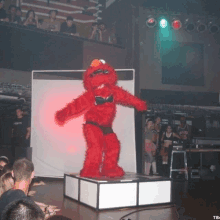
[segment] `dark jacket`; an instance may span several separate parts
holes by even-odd
[[[41,209],[37,206],[33,200],[26,196],[24,192],[21,190],[17,190],[11,189],[2,194],[2,195],[0,198],[0,219],[2,220],[6,219],[7,215],[7,212],[19,201],[23,201],[36,207],[36,209],[44,215]]]

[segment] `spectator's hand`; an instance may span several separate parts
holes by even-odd
[[[98,27],[96,26],[94,26],[92,32],[93,32],[97,31]]]
[[[32,18],[29,16],[27,19],[29,22],[32,21]]]
[[[24,24],[25,25],[26,25],[32,22],[32,18],[29,17],[29,19],[28,17]]]
[[[51,216],[56,215],[56,211],[57,212],[61,210],[56,207],[58,206],[47,205],[43,203],[37,202],[35,202],[41,209],[45,214],[45,217],[46,219],[50,217]]]
[[[39,181],[41,182],[35,182],[34,181],[33,186],[46,185],[43,181]]]
[[[36,191],[29,191],[28,194],[28,196],[34,196],[36,193]]]
[[[51,216],[56,215],[56,211],[57,212],[61,210],[59,209],[55,206],[50,205],[46,207],[45,210],[45,217],[46,219],[50,217]]]
[[[35,19],[38,24],[38,17],[39,16],[35,15]]]
[[[72,36],[79,36],[79,33],[71,33]]]

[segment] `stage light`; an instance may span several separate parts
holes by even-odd
[[[193,31],[195,29],[195,25],[192,23],[190,23],[186,25],[186,30],[189,32]]]
[[[173,29],[175,30],[179,30],[182,26],[182,24],[180,20],[175,20],[177,19],[173,20],[172,25]]]
[[[207,27],[205,24],[200,21],[197,22],[198,26],[197,24],[197,31],[200,33],[204,33],[202,32],[206,31]]]
[[[156,26],[157,22],[155,18],[151,17],[149,17],[146,22],[146,25],[150,28],[152,28]]]
[[[168,24],[167,20],[163,18],[163,19],[160,20],[160,27],[162,28],[166,28]]]
[[[219,30],[219,26],[214,23],[215,22],[210,22],[208,25],[208,26],[210,33],[212,33],[213,34],[218,32]]]
[[[185,22],[185,27],[186,31],[191,32],[195,29],[195,24],[191,21],[188,19],[186,19]]]

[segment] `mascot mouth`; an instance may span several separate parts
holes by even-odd
[[[101,89],[105,87],[104,86],[106,85],[102,84],[101,85],[97,87],[97,89]]]

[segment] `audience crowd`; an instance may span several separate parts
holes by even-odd
[[[74,22],[74,18],[70,16],[67,17],[65,22],[61,23],[57,18],[58,11],[56,10],[50,10],[48,14],[48,18],[43,20],[38,18],[34,10],[30,10],[26,13],[26,17],[24,18],[22,17],[22,13],[21,8],[17,7],[14,5],[10,5],[7,14],[5,9],[4,8],[4,0],[0,0],[0,21],[10,22],[13,23],[26,26],[30,28],[38,28],[43,29],[49,31],[60,32],[65,33],[69,35],[76,36],[80,37],[80,35],[77,31],[76,25],[72,22]],[[102,22],[100,23],[93,23],[88,38],[97,41],[113,44],[117,44],[116,36],[115,34],[115,30],[113,29],[108,29],[106,25]]]
[[[178,125],[175,132],[170,124],[167,124],[165,128],[162,129],[161,122],[161,118],[162,117],[158,116],[154,118],[156,119],[148,118],[146,120],[144,136],[145,141],[144,150],[144,173],[149,176],[151,168],[153,175],[161,175],[169,177],[170,176],[171,156],[172,151],[174,143],[180,143],[177,145],[181,145],[186,149],[189,144],[191,137],[191,127],[186,122],[186,117],[181,115],[180,120],[180,125]]]
[[[56,211],[57,211],[56,207],[33,201],[30,197],[32,193],[29,191],[31,183],[34,177],[34,166],[32,162],[25,158],[17,159],[12,166],[9,160],[6,156],[1,156],[0,159],[0,220],[33,220],[56,219],[69,219],[62,216],[56,215]]]

